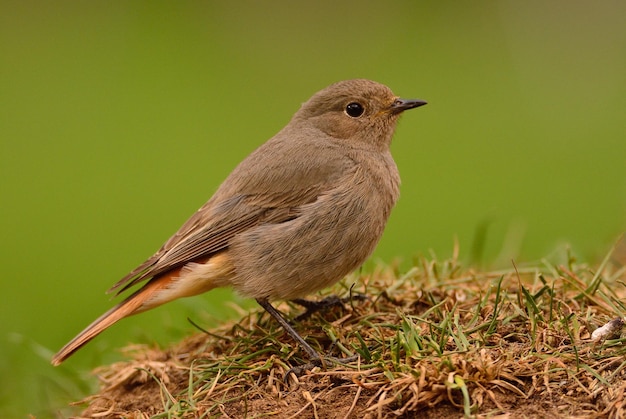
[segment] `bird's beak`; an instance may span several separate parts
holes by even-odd
[[[415,108],[427,104],[427,102],[423,100],[417,99],[405,99],[397,98],[391,105],[389,108],[389,112],[393,114],[397,114],[409,109]]]

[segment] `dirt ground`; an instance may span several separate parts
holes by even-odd
[[[479,272],[461,269],[455,262],[425,262],[403,275],[388,268],[358,278],[357,291],[368,296],[366,300],[354,299],[293,322],[299,332],[322,354],[345,359],[345,363],[308,368],[298,377],[287,373],[292,367],[307,364],[307,359],[290,337],[261,309],[217,330],[199,333],[165,350],[137,346],[128,350],[130,360],[99,368],[95,373],[101,383],[101,391],[76,404],[84,409],[79,417],[101,418],[198,417],[243,418],[454,418],[466,417],[515,418],[625,418],[626,352],[620,329],[600,339],[592,339],[591,332],[617,316],[622,307],[624,272],[603,267],[573,266],[529,267],[498,272]],[[302,309],[286,303],[278,306],[292,320]],[[329,291],[350,297],[345,282]]]

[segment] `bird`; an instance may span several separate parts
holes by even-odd
[[[405,111],[427,104],[424,100],[399,98],[388,86],[366,79],[354,79],[337,82],[317,92],[299,108],[286,126],[237,165],[212,196],[155,254],[125,276],[108,291],[119,294],[142,284],[137,290],[95,320],[54,355],[51,361],[56,367],[84,345],[119,320],[154,308],[173,300],[203,293],[218,287],[230,287],[243,296],[253,298],[298,342],[312,360],[320,356],[293,328],[272,305],[272,301],[298,299],[330,286],[364,263],[378,243],[390,214],[399,196],[400,176],[389,149],[399,116]]]

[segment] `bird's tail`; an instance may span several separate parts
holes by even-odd
[[[103,331],[121,319],[146,310],[153,307],[145,307],[148,300],[160,289],[155,286],[161,281],[157,280],[153,280],[120,303],[103,314],[88,326],[61,349],[52,359],[52,365],[57,366],[79,349]]]
[[[196,262],[190,262],[183,266],[169,271],[161,276],[154,277],[141,288],[133,294],[98,318],[62,348],[52,359],[52,364],[57,366],[79,349],[103,331],[121,319],[153,308],[178,298],[200,294],[216,287],[228,285],[233,269],[226,254],[222,253]]]

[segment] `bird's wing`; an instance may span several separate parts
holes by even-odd
[[[109,291],[116,291],[120,293],[132,286],[144,280],[158,275],[180,266],[188,262],[208,256],[226,248],[231,238],[237,234],[260,223],[266,218],[271,217],[277,222],[281,222],[279,214],[269,214],[275,211],[259,207],[254,207],[246,204],[244,197],[236,196],[222,203],[223,211],[213,211],[205,206],[193,215],[175,235],[170,238],[158,252],[115,284]]]
[[[315,201],[343,171],[347,167],[355,163],[331,150],[324,152],[313,163],[310,157],[287,145],[268,147],[266,143],[240,164],[219,188],[215,195],[188,220],[163,246],[158,252],[119,281],[109,291],[119,293],[140,282],[166,272],[189,262],[209,256],[227,248],[230,241],[237,234],[260,224],[281,223],[297,217],[299,206]],[[258,164],[259,160],[263,160],[265,164]]]

